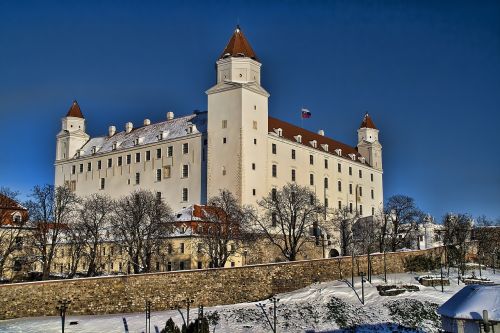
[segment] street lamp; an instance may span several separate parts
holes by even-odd
[[[361,279],[362,289],[362,303],[364,306],[364,284],[365,280],[364,278],[365,274],[364,272],[360,272]]]
[[[146,333],[150,333],[151,332],[150,327],[151,308],[151,301],[147,300],[145,302],[145,310],[146,328]]]
[[[194,304],[194,300],[189,297],[185,299],[184,298],[183,302],[186,303],[187,310],[186,323],[187,321],[186,328],[189,325],[190,321],[190,306],[193,302]]]
[[[57,311],[58,309],[60,314],[61,319],[62,329],[62,333],[64,333],[65,327],[65,323],[66,311],[71,301],[67,299],[61,299],[63,300],[58,300],[58,304],[56,307]]]

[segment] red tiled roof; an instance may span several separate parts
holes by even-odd
[[[374,123],[368,113],[366,113],[360,126],[360,128],[368,128],[377,129]]]
[[[74,100],[66,116],[69,117],[73,117],[84,118],[84,117],[78,104],[76,100]]]
[[[286,122],[275,118],[269,117],[268,120],[268,128],[269,132],[274,132],[275,129],[282,128],[282,137],[291,141],[296,142],[295,136],[300,134],[302,137],[302,144],[311,148],[315,148],[309,143],[315,139],[317,142],[317,149],[325,152],[321,145],[326,143],[328,146],[328,153],[336,155],[335,150],[340,148],[342,151],[342,157],[348,158],[348,154],[354,154],[357,156],[361,156],[355,148],[330,138],[323,136]]]
[[[243,34],[238,24],[232,36],[224,50],[218,59],[222,59],[229,56],[234,57],[248,57],[258,61],[258,59],[256,55],[249,43]]]
[[[21,205],[13,199],[10,199],[12,198],[5,196],[7,195],[0,194],[0,209],[20,210],[26,210],[26,208]]]

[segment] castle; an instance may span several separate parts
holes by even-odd
[[[316,194],[319,201],[331,208],[348,207],[362,216],[373,215],[383,204],[382,148],[378,138],[379,132],[369,115],[365,114],[357,132],[359,141],[355,147],[339,142],[324,135],[323,131],[313,132],[269,116],[268,105],[269,94],[261,85],[261,62],[238,26],[216,62],[217,79],[215,85],[206,91],[208,98],[208,111],[179,117],[168,111],[165,122],[152,123],[146,118],[140,127],[127,122],[123,131],[117,131],[116,126],[110,126],[108,135],[91,138],[86,132],[86,121],[76,100],[62,120],[62,129],[57,136],[55,171],[55,186],[69,186],[78,195],[84,196],[98,192],[117,198],[139,189],[152,190],[176,211],[195,204],[203,204],[222,189],[230,190],[241,203],[254,205],[271,191],[291,182],[310,187]]]

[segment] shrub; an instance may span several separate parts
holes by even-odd
[[[421,327],[425,324],[430,324],[434,326],[439,326],[439,317],[436,311],[439,305],[426,301],[422,302],[415,299],[403,299],[399,300],[391,300],[383,305],[388,308],[391,316],[394,321],[402,325],[414,328]]]

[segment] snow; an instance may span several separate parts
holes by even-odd
[[[373,276],[372,283],[364,282],[365,305],[361,305],[361,285],[359,277],[355,279],[355,293],[347,281],[334,281],[314,284],[296,291],[277,295],[278,301],[278,332],[347,332],[349,326],[356,326],[355,332],[437,332],[441,322],[434,310],[466,286],[462,283],[457,286],[457,274],[454,270],[450,277],[450,286],[445,286],[443,294],[440,287],[427,287],[417,284],[418,275],[410,273],[389,274],[387,284],[399,286],[406,285],[418,285],[421,290],[394,296],[380,296],[376,287],[385,284],[381,276]],[[217,311],[221,318],[215,332],[247,333],[269,332],[270,330],[261,309],[256,306],[257,302],[209,307],[204,308],[205,314]],[[124,333],[122,318],[126,318],[130,333],[144,332],[145,320],[143,313],[91,316],[67,316],[65,333],[93,332]],[[0,332],[22,333],[60,332],[60,317],[37,317],[0,321]],[[151,328],[153,333],[155,325],[161,330],[170,316],[179,326],[183,323],[179,312],[172,310],[151,313]],[[482,274],[497,283],[500,283],[500,273],[495,275],[489,270],[485,270]],[[191,319],[197,316],[197,309],[191,309]],[[269,307],[270,302],[264,299],[261,303]],[[491,312],[490,317],[498,316],[498,312]],[[78,321],[77,325],[68,325],[72,321]],[[435,275],[438,272],[428,272]]]
[[[488,310],[490,320],[496,321],[500,321],[500,285],[494,286],[468,285],[457,293],[440,307],[438,313],[444,316],[453,318],[468,319],[481,320],[483,310]]]

